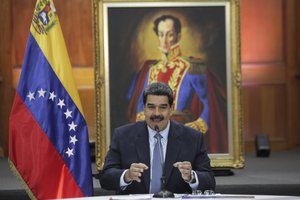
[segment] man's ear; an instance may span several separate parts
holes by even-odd
[[[171,107],[171,116],[173,114],[174,108],[174,104],[172,104]]]

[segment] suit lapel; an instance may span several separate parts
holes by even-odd
[[[171,121],[168,139],[167,149],[165,162],[164,169],[164,173],[166,178],[166,182],[168,182],[168,178],[169,180],[171,174],[174,169],[173,165],[176,161],[176,159],[181,147],[179,146],[181,145],[180,140],[179,138],[180,134],[176,128],[176,124],[175,124]]]
[[[150,156],[149,139],[149,135],[146,123],[145,122],[143,123],[141,122],[136,131],[137,132],[137,136],[135,141],[136,147],[137,157],[138,155],[138,160],[142,163],[146,164],[149,168],[149,169],[144,171],[143,174],[144,183],[145,183],[147,190],[149,193],[150,177]],[[148,136],[146,137],[145,138],[145,133]]]

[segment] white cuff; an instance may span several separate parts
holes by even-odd
[[[125,182],[124,178],[125,174],[128,170],[129,169],[125,170],[124,171],[121,176],[120,179],[120,188],[123,190],[125,190],[127,186],[131,184],[133,182],[131,181],[128,183]]]
[[[191,172],[192,178],[190,182],[186,182],[189,183],[190,186],[192,190],[197,190],[199,184],[198,177],[195,171],[193,169]]]

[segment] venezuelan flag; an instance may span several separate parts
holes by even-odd
[[[24,184],[27,192],[32,199],[48,199],[74,197],[91,196],[93,192],[92,176],[89,147],[88,132],[79,96],[73,79],[72,70],[62,33],[58,17],[52,0],[37,0],[35,8],[21,74],[10,117],[9,144],[9,162],[12,169]]]

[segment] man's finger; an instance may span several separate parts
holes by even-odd
[[[172,165],[175,167],[180,168],[191,169],[191,163],[188,161],[185,161],[181,162],[177,162]]]
[[[179,166],[182,162],[177,162],[173,164],[173,166],[178,168]]]
[[[132,163],[132,167],[133,166],[137,168],[146,169],[144,170],[148,169],[148,166],[143,163]]]
[[[187,165],[191,165],[191,162],[187,161],[183,161],[182,164]]]
[[[142,163],[132,163],[129,170],[131,179],[136,181],[139,182],[141,181],[140,177],[142,176],[143,171],[148,169],[148,166]]]

